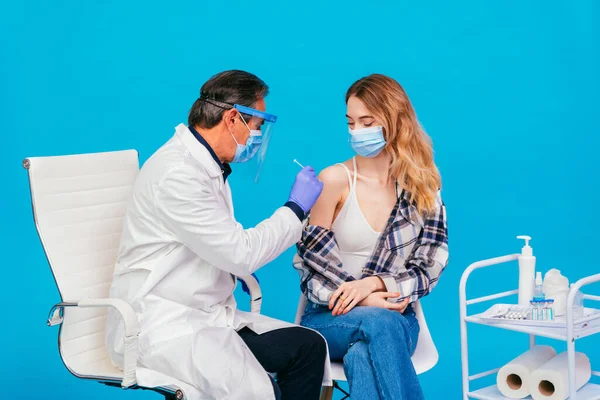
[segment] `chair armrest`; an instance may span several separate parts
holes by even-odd
[[[246,284],[250,292],[251,299],[250,302],[250,306],[251,312],[260,313],[262,302],[262,293],[258,281],[251,275],[246,275],[244,276],[238,276],[238,279],[243,280]]]
[[[139,324],[137,316],[130,304],[123,300],[116,298],[102,298],[100,299],[89,299],[81,300],[78,304],[78,306],[83,308],[98,307],[111,307],[117,310],[124,320],[125,328],[125,336],[137,336],[139,333]]]
[[[102,307],[110,307],[116,309],[123,319],[125,327],[125,334],[124,341],[125,345],[123,370],[124,374],[121,386],[125,389],[136,384],[136,373],[138,345],[139,323],[136,314],[130,304],[120,299],[114,298],[101,298],[99,299],[87,299],[76,302],[62,302],[54,305],[50,311],[48,322],[48,326],[54,326],[63,322],[63,310],[67,307],[95,308]]]

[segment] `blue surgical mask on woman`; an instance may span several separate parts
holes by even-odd
[[[359,155],[366,158],[371,158],[375,157],[383,150],[386,145],[386,142],[383,135],[383,126],[376,126],[374,127],[370,127],[353,130],[354,129],[349,129],[349,142],[354,151]]]

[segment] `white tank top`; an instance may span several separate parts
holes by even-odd
[[[342,264],[345,271],[356,279],[362,278],[362,270],[371,254],[380,236],[380,232],[374,231],[362,212],[359,205],[356,194],[357,168],[356,161],[353,157],[354,177],[352,178],[350,171],[344,164],[339,163],[346,171],[349,179],[350,189],[348,196],[333,223],[331,229],[334,233],[341,254]]]

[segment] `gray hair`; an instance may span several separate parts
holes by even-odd
[[[188,126],[198,126],[205,129],[210,129],[219,124],[225,111],[232,108],[233,104],[239,104],[249,107],[253,107],[259,99],[266,97],[268,94],[268,86],[261,80],[253,74],[239,70],[232,70],[219,73],[210,78],[202,87],[200,93],[200,98],[196,100],[189,112],[188,121]]]

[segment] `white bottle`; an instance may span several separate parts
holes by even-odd
[[[525,245],[522,249],[521,255],[518,257],[519,271],[518,303],[519,305],[527,307],[534,296],[535,278],[535,267],[536,259],[529,244],[531,237],[527,236],[519,236],[516,238],[525,240]]]

